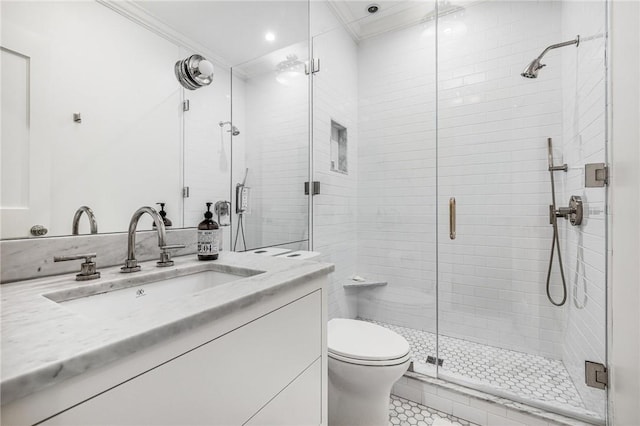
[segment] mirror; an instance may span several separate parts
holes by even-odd
[[[47,229],[46,236],[71,235],[73,213],[81,206],[89,206],[95,214],[99,232],[126,232],[131,214],[141,206],[162,202],[174,228],[198,226],[207,202],[225,202],[230,214],[223,218],[225,247],[230,249],[242,215],[246,241],[238,250],[308,240],[308,201],[301,188],[308,177],[308,79],[305,75],[294,89],[276,81],[276,66],[294,52],[302,64],[308,59],[308,1],[235,2],[231,1],[109,2],[1,2],[2,43],[2,147],[1,238],[31,238],[30,230],[35,224]],[[214,64],[213,84],[192,91],[182,88],[174,74],[174,63],[198,52]],[[243,180],[247,167],[248,209],[237,214],[235,185]],[[269,121],[272,106],[288,96],[293,104],[281,103],[278,115],[296,111],[286,122]],[[91,232],[85,215],[80,220],[80,235]],[[152,220],[144,218],[140,227],[150,229]],[[295,153],[279,163],[282,154],[293,149]],[[285,190],[296,194],[291,200],[282,194]],[[277,141],[281,141],[281,151],[273,150]],[[188,188],[188,198],[183,198],[183,188]],[[272,85],[254,84],[261,79]]]
[[[95,213],[99,232],[126,231],[131,214],[139,207],[164,201],[168,215],[175,227],[183,227],[182,208],[182,91],[173,73],[173,64],[182,56],[181,48],[96,2],[27,2],[2,1],[2,238],[26,238],[32,225],[41,225],[48,229],[48,236],[70,234],[74,213],[79,206],[88,205]],[[89,233],[88,219],[81,218],[80,233]]]
[[[200,43],[203,49],[231,65],[230,70],[219,70],[211,89],[185,93],[190,102],[190,111],[185,114],[185,181],[190,189],[190,197],[185,199],[184,216],[186,227],[201,222],[204,202],[223,203],[230,209],[229,217],[213,218],[223,225],[223,244],[225,249],[241,251],[283,244],[292,249],[308,249],[309,219],[308,197],[304,193],[304,182],[309,180],[309,76],[304,72],[309,53],[309,3],[304,1],[212,1],[140,2],[136,4],[180,33]],[[210,96],[217,91],[222,95],[230,92],[231,108],[224,110],[222,102],[210,103]],[[198,138],[203,138],[203,143],[193,143]]]
[[[234,156],[234,168],[233,179],[235,203],[237,214],[233,229],[234,240],[232,248],[236,250],[247,250],[278,245],[287,242],[290,249],[307,249],[309,212],[308,197],[304,191],[304,183],[309,180],[309,79],[305,72],[308,59],[308,45],[306,41],[292,44],[233,68],[233,74],[242,76],[241,83],[237,85],[243,93],[242,102],[233,102],[234,122],[242,123],[244,156]],[[248,202],[242,203],[244,193]]]

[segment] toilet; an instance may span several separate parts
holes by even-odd
[[[329,426],[387,426],[389,421],[389,404],[392,385],[401,377],[410,365],[410,347],[408,342],[400,335],[386,328],[365,321],[346,319],[331,319],[328,324],[327,336],[328,344],[328,369],[329,381],[328,392]]]

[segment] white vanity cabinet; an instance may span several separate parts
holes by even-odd
[[[2,424],[88,425],[318,425],[326,423],[326,358],[323,354],[325,314],[323,290],[317,286],[315,290],[302,295],[296,292],[288,297],[279,296],[265,306],[250,308],[236,315],[239,321],[229,320],[206,325],[166,343],[161,343],[122,362],[117,361],[94,372],[89,372],[2,407]]]

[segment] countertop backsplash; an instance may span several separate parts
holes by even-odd
[[[82,260],[61,262],[54,263],[53,256],[89,253],[97,253],[95,260],[98,269],[123,264],[127,256],[127,245],[128,233],[119,233],[67,236],[59,237],[8,240],[0,241],[0,283],[3,284],[17,281],[75,272],[79,272]],[[156,231],[138,231],[136,235],[136,246],[135,250],[136,258],[140,261],[152,260],[159,257],[158,239]],[[196,228],[191,228],[183,229],[167,230],[167,244],[186,244],[184,249],[171,250],[172,256],[181,256],[196,253]]]

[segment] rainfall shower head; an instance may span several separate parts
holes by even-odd
[[[537,78],[539,70],[547,65],[545,64],[541,64],[540,61],[547,52],[553,49],[575,44],[577,48],[578,44],[579,46],[580,37],[579,34],[576,39],[556,44],[549,46],[535,59],[525,68],[521,74],[522,77],[529,78]]]
[[[423,21],[433,21],[437,18],[441,18],[450,15],[454,15],[456,17],[463,15],[466,9],[462,6],[452,4],[450,0],[439,0],[433,10],[426,14]]]
[[[232,133],[233,136],[238,136],[240,133],[239,129],[235,126],[234,127],[230,121],[225,121],[227,122],[220,121],[219,124],[220,127],[222,127],[226,125],[227,124],[231,125],[231,129],[226,131]]]

